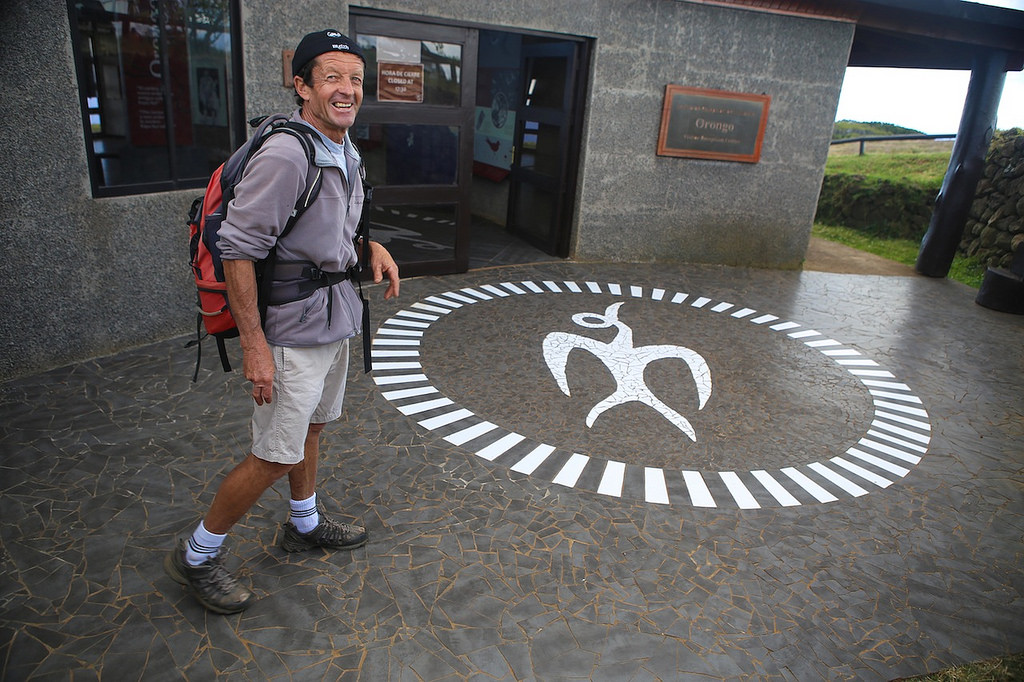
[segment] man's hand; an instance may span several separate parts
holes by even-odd
[[[275,371],[275,364],[268,344],[264,341],[263,343],[254,343],[248,348],[243,347],[243,370],[245,378],[253,383],[252,396],[257,405],[270,404],[273,398],[273,383]]]
[[[381,283],[384,277],[388,277],[389,285],[385,291],[384,299],[388,299],[399,296],[400,283],[398,267],[390,254],[384,246],[371,240],[370,245],[370,266],[373,276],[374,283]]]

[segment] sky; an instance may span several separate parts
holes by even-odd
[[[917,130],[927,134],[957,133],[970,77],[970,71],[907,69],[860,68],[847,68],[836,116],[836,120],[875,121],[894,124]],[[1005,129],[1016,127],[1024,128],[1024,72],[1008,72],[997,117],[997,129]],[[1024,0],[986,0],[982,3],[1024,11]]]

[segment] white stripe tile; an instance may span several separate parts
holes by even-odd
[[[617,283],[608,283],[608,289],[611,294],[618,296],[622,295],[622,291],[621,286]]]
[[[489,284],[481,285],[481,288],[499,297],[507,297],[511,295],[507,292],[502,290],[493,285]]]
[[[917,396],[908,394],[902,394],[872,389],[868,392],[873,396],[881,398],[885,398],[919,404],[923,403]]]
[[[460,446],[497,428],[497,425],[484,421],[449,435],[445,437],[445,440],[457,446]]]
[[[451,400],[446,397],[442,397],[436,399],[419,402],[401,406],[397,406],[397,409],[405,415],[414,415],[434,409],[454,404]]]
[[[625,464],[614,460],[609,460],[606,465],[601,481],[598,488],[598,493],[609,495],[616,497],[621,497],[624,482]]]
[[[723,312],[730,309],[734,307],[733,303],[721,302],[711,308],[712,312]]]
[[[394,370],[399,370],[422,369],[422,365],[417,362],[379,362],[373,361],[373,368],[375,371]]]
[[[593,293],[598,294],[603,293],[598,283],[591,281],[585,283],[588,289]]]
[[[425,374],[404,374],[402,375],[374,375],[374,382],[378,385],[391,385],[407,383],[411,383],[428,380]]]
[[[508,282],[504,282],[500,285],[505,288],[511,292],[518,295],[523,295],[528,293],[522,289],[514,284]]]
[[[870,425],[881,430],[890,432],[920,443],[925,444],[930,443],[930,436],[921,434],[886,423],[876,419]]]
[[[909,470],[884,459],[851,447],[847,451],[848,454],[898,476],[903,477],[909,474]]]
[[[373,348],[371,352],[374,359],[379,358],[405,358],[418,357],[420,356],[420,352],[416,350],[384,350],[380,348]]]
[[[697,308],[702,308],[712,301],[711,299],[706,297],[699,297],[691,303],[691,306]]]
[[[430,324],[426,322],[398,319],[392,319],[387,322],[387,324],[415,329],[424,329],[429,328]]]
[[[767,471],[761,470],[756,470],[751,472],[753,475],[772,496],[783,506],[797,506],[801,503],[773,477]]]
[[[391,401],[436,393],[438,393],[438,389],[429,385],[413,388],[382,392],[382,396],[386,399]]]
[[[689,294],[680,292],[675,294],[671,300],[672,303],[677,304],[681,303],[686,300]]]
[[[913,465],[919,464],[921,457],[867,438],[863,438],[858,441],[859,445],[890,456]]]
[[[866,433],[867,436],[886,442],[903,449],[923,454],[927,453],[928,448],[919,443],[914,443],[900,438],[894,435],[870,429]]]
[[[808,465],[811,469],[837,486],[852,496],[857,497],[865,495],[868,491],[836,472],[830,469],[819,462],[815,462]]]
[[[385,336],[412,337],[417,337],[422,338],[425,332],[408,329],[398,329],[386,327],[381,327],[377,333],[378,338]]]
[[[405,317],[432,322],[441,318],[437,315],[433,315],[409,310],[403,310],[396,313],[396,317]],[[426,306],[422,304],[414,304],[414,307],[427,308],[431,308],[431,306]]]
[[[780,470],[785,474],[799,486],[813,497],[820,502],[825,503],[837,501],[839,499],[801,472],[791,466]]]
[[[693,505],[699,507],[717,507],[717,506],[707,485],[700,473],[696,471],[682,471],[684,480]]]
[[[923,431],[930,431],[931,427],[929,422],[923,422],[919,420],[892,413],[876,410],[874,416],[894,422],[919,429]]]
[[[462,304],[454,300],[448,298],[444,298],[440,296],[427,296],[424,300],[437,304],[440,306],[446,306],[455,309],[461,308]],[[440,312],[442,313],[447,312],[442,308],[434,308],[428,305],[427,308],[431,308],[433,312]],[[451,293],[447,293],[443,296],[449,296]]]
[[[925,410],[901,404],[878,400],[873,400],[874,405],[878,408],[891,410],[928,419],[928,415]]]
[[[461,409],[424,420],[418,423],[429,430],[433,430],[456,422],[469,417],[473,416],[473,413],[465,409]]]
[[[791,321],[787,321],[772,326],[769,328],[775,331],[787,331],[785,330],[796,328],[802,326],[799,324]]]
[[[578,453],[574,453],[565,464],[553,480],[553,483],[569,487],[574,487],[590,459],[588,456]]]
[[[543,289],[535,283],[531,281],[523,281],[522,284],[525,288],[534,293],[543,293]]]
[[[493,300],[493,296],[484,293],[472,288],[464,288],[460,290],[469,295],[484,301]]]
[[[582,293],[582,290],[576,282],[572,281],[567,281],[563,283],[569,291],[573,293]]]
[[[818,340],[808,341],[804,343],[809,347],[814,348],[836,346],[841,345],[839,341],[832,339],[820,339]]]
[[[861,379],[862,383],[866,386],[874,388],[878,388],[896,390],[909,391],[911,390],[909,386],[905,384],[896,382],[881,381],[870,379]]]
[[[497,441],[489,445],[476,453],[480,457],[488,461],[492,461],[525,439],[525,437],[516,433],[509,433]]]
[[[644,471],[645,501],[652,503],[663,504],[669,504],[670,501],[665,478],[664,470],[659,467],[645,467]]]
[[[733,318],[741,319],[747,317],[757,311],[749,308],[743,308],[730,314]]]
[[[469,297],[457,292],[446,292],[443,296],[454,300],[464,304],[473,304],[477,302],[477,300]]]
[[[735,472],[728,471],[718,473],[736,502],[741,509],[753,509],[760,508],[759,504]]]
[[[893,483],[892,481],[844,459],[840,457],[833,457],[830,461],[852,473],[882,488],[886,488]]]
[[[815,330],[809,329],[799,331],[787,334],[790,338],[797,339],[807,338],[815,336],[821,336],[821,333]],[[790,323],[797,327],[799,326],[794,323]]]
[[[555,449],[552,445],[540,444],[522,459],[514,465],[510,467],[511,470],[528,475],[532,474],[547,458]]]
[[[851,374],[860,377],[896,378],[890,371],[883,370],[850,369],[849,369],[847,371]]]
[[[438,306],[430,305],[420,302],[415,302],[411,307],[433,313],[437,313],[440,315],[445,315],[451,313],[450,309]],[[454,307],[462,307],[450,302],[448,303]],[[436,297],[428,297],[428,300],[436,299]]]
[[[777,316],[770,314],[765,314],[751,320],[752,323],[760,325],[765,324],[769,322],[773,322],[779,319]]]
[[[630,290],[631,296],[635,298],[641,298],[644,296],[642,287],[634,285],[630,285]]]
[[[651,295],[652,300],[658,301],[662,301],[666,292],[664,289],[658,288],[653,288]]]
[[[395,346],[417,346],[421,345],[420,339],[396,338],[387,338],[378,336],[372,340],[372,346],[384,346],[388,347]]]
[[[544,281],[543,283],[546,288],[550,291],[554,293],[563,293],[562,289],[553,281]]]

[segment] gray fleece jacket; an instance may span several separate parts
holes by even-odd
[[[218,243],[223,260],[259,260],[267,255],[283,229],[299,197],[307,188],[307,175],[313,172],[298,140],[287,134],[275,134],[268,139],[248,164],[220,229]],[[278,246],[278,261],[309,261],[325,272],[344,272],[357,263],[354,240],[364,200],[364,195],[359,173],[359,156],[351,144],[345,144],[349,183],[317,134],[313,134],[317,166],[323,169],[322,187],[318,196]],[[264,329],[268,342],[280,346],[307,347],[330,343],[357,335],[361,330],[361,302],[350,279],[331,286],[318,289],[307,299],[268,307]],[[290,119],[302,122],[297,109]],[[330,321],[328,317],[328,297],[332,297]]]

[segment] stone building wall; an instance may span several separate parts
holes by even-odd
[[[961,251],[971,256],[977,255],[990,267],[1008,268],[1014,255],[1024,244],[1024,130],[1015,129],[997,133],[992,140],[986,160],[983,178],[979,182],[975,199],[971,208],[960,247]]]
[[[388,10],[484,27],[571,34],[593,41],[578,193],[573,220],[573,256],[583,259],[668,260],[767,267],[798,267],[806,251],[838,98],[855,28],[853,22],[757,12],[696,1],[662,0],[523,0],[491,3],[469,0],[296,0],[283,11],[277,0],[241,0],[246,117],[293,107],[290,90],[282,85],[282,51],[292,47],[310,27],[328,23],[345,31],[350,7]],[[10,134],[0,136],[0,240],[8,276],[0,278],[0,295],[6,307],[0,319],[0,380],[194,331],[194,289],[188,269],[185,218],[196,189],[100,198],[92,196],[79,98],[67,3],[62,0],[0,0],[0,55],[9,68],[0,73],[4,96],[0,103]],[[736,92],[765,93],[772,97],[760,163],[752,164],[660,157],[655,154],[665,86],[670,83]]]

